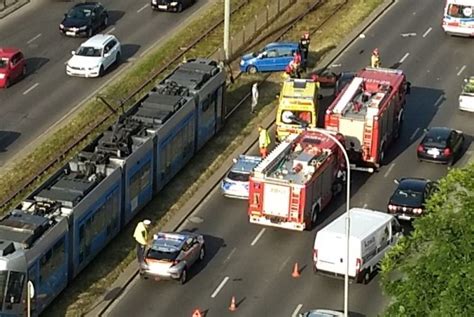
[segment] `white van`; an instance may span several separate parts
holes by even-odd
[[[349,278],[359,283],[363,282],[365,284],[369,282],[373,274],[377,270],[379,262],[385,253],[395,244],[402,233],[402,229],[396,218],[389,214],[368,209],[356,208],[351,208],[350,213],[349,265]],[[313,266],[314,272],[335,277],[344,277],[346,270],[346,246],[347,240],[345,232],[346,216],[345,213],[316,233],[313,251]]]

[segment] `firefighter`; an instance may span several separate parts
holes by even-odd
[[[290,71],[290,77],[293,78],[301,78],[300,70],[299,68],[300,66],[294,58],[291,62],[290,60],[289,66],[288,64]]]
[[[371,60],[371,67],[372,67],[376,68],[381,67],[381,61],[379,52],[378,48],[375,48],[372,53]]]
[[[139,263],[142,263],[144,258],[145,252],[146,247],[148,243],[148,229],[151,224],[151,220],[145,219],[137,224],[133,236],[137,243],[137,258]]]
[[[264,127],[260,125],[258,128],[259,134],[259,145],[260,153],[262,158],[266,158],[268,154],[268,148],[271,142],[271,140],[268,132]]]
[[[299,44],[300,48],[302,52],[303,62],[304,67],[306,67],[309,53],[310,40],[310,36],[309,32],[305,32],[300,39]]]

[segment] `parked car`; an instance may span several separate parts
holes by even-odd
[[[267,45],[262,49],[255,53],[250,53],[242,56],[240,64],[240,70],[243,72],[255,73],[260,72],[265,72],[284,71],[286,66],[290,63],[295,53],[300,50],[298,42],[275,42]]]
[[[407,220],[411,220],[421,216],[425,209],[425,202],[437,189],[437,183],[428,179],[418,178],[403,178],[394,182],[398,185],[394,192],[391,196],[387,208],[388,212],[395,215],[398,219]]]
[[[244,155],[240,155],[238,158],[234,159],[234,164],[224,178],[221,183],[221,190],[223,194],[227,197],[244,199],[248,199],[249,191],[249,178],[250,174],[253,170],[261,161],[260,157]]]
[[[204,259],[205,255],[205,242],[202,235],[189,232],[178,232],[166,233],[160,232],[154,236],[151,247],[146,251],[144,261],[140,265],[140,276],[145,279],[150,278],[157,280],[177,280],[183,285],[187,280],[187,273],[193,264]]]
[[[427,132],[417,148],[417,156],[419,161],[427,161],[453,165],[456,159],[461,155],[465,138],[462,131],[452,129],[445,127],[433,127],[425,131]]]
[[[474,76],[472,76],[464,80],[464,85],[463,83],[462,91],[459,97],[459,109],[465,111],[474,112]]]
[[[0,48],[0,88],[7,88],[13,83],[26,76],[26,61],[23,54],[19,49],[15,48]]]
[[[300,317],[343,317],[344,315],[344,313],[338,311],[323,309],[314,309],[316,310],[311,310],[307,312],[301,313],[297,316]]]
[[[91,37],[98,31],[107,27],[109,18],[108,12],[103,6],[103,5],[97,2],[85,2],[83,3],[79,3],[75,5],[65,14],[63,19],[59,26],[60,31],[65,35],[75,37],[83,36],[87,37]]]
[[[121,54],[121,46],[118,40],[115,36],[111,35],[98,34],[89,39],[80,46],[77,50],[72,52],[73,57],[66,63],[66,73],[71,76],[88,77],[98,77],[103,76],[106,70],[111,66],[120,62]]]
[[[189,7],[194,4],[197,0],[151,0],[151,8],[154,10],[161,11],[182,12],[185,8]]]

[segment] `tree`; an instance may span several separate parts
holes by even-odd
[[[382,283],[385,293],[391,297],[391,301],[386,311],[386,316],[474,316],[474,163],[463,169],[452,169],[446,177],[440,180],[439,191],[430,198],[426,206],[426,215],[414,222],[414,230],[410,236],[403,237],[395,247],[387,254],[382,263]]]

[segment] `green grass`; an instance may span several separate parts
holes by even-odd
[[[279,75],[272,75],[267,81],[260,86],[260,107],[257,115],[253,116],[249,113],[250,105],[246,102],[235,112],[219,135],[211,140],[202,151],[195,156],[186,169],[179,173],[171,182],[140,214],[140,218],[152,218],[156,223],[153,230],[159,230],[184,205],[221,165],[243,142],[246,137],[255,129],[257,124],[271,112],[276,106],[275,94],[279,92]],[[62,293],[45,315],[50,316],[79,316],[88,311],[95,300],[104,294],[107,289],[134,259],[134,243],[131,237],[136,222],[129,225],[94,261],[94,265],[89,265],[66,291]],[[286,38],[296,39],[301,35],[302,31],[308,29],[308,25],[314,26],[329,16],[333,17],[322,29],[320,33],[313,35],[313,41],[311,47],[313,64],[338,43],[375,8],[384,0],[349,0],[349,6],[335,13],[334,10],[343,0],[329,0],[325,5],[309,15],[288,34]],[[229,104],[234,104],[250,91],[251,84],[263,77],[243,75],[227,91],[226,99]],[[293,8],[284,14],[280,18],[266,33],[270,33],[280,28],[282,24],[303,11],[311,1],[299,1]],[[262,34],[261,39],[266,37]]]

